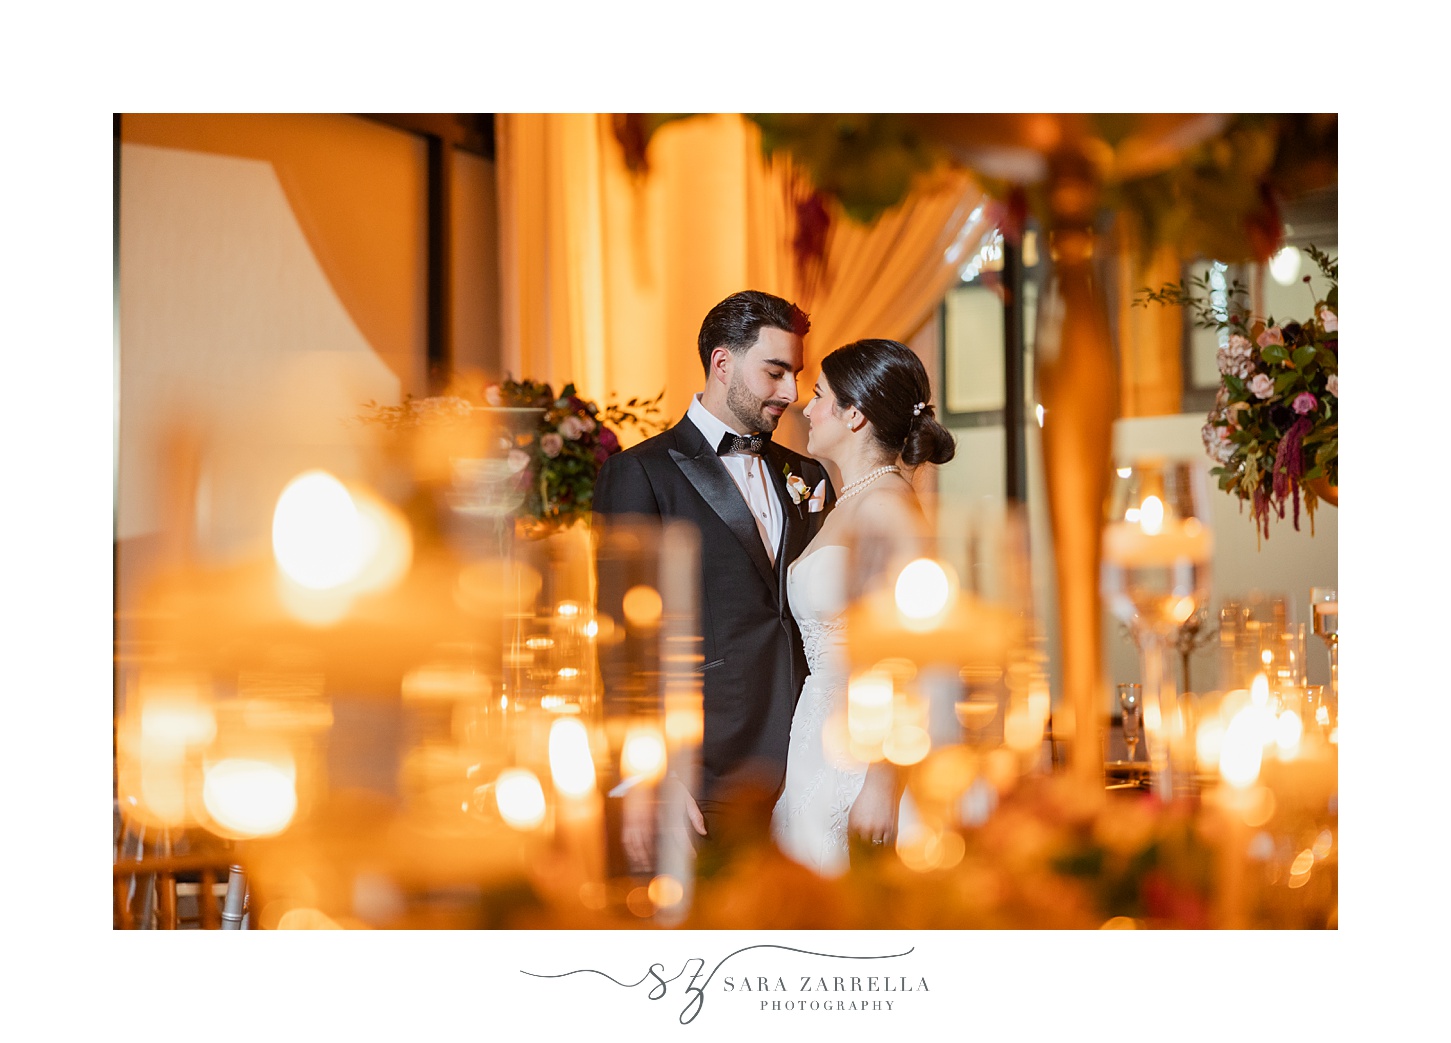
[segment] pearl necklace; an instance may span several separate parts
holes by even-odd
[[[836,502],[838,504],[861,491],[877,479],[889,473],[900,473],[900,468],[894,464],[876,468],[860,478],[846,485],[838,496]]]

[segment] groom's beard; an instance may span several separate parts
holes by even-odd
[[[773,432],[778,425],[780,419],[765,412],[764,407],[770,405],[784,410],[792,404],[782,400],[763,400],[756,397],[745,387],[744,383],[733,379],[727,389],[727,407],[735,418],[744,426],[746,433],[757,432]]]

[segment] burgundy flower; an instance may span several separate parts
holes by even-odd
[[[819,191],[812,190],[801,194],[795,202],[795,232],[792,244],[795,256],[798,277],[804,286],[812,286],[824,267],[828,235],[831,225],[831,217],[825,206],[824,198]]]
[[[605,450],[607,454],[612,455],[620,450],[620,445],[617,438],[611,429],[602,425],[599,429],[599,440],[601,447]]]

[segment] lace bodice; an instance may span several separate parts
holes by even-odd
[[[835,680],[845,673],[845,605],[846,547],[827,544],[799,559],[791,565],[788,575],[788,593],[791,609],[800,630],[810,673],[820,679]]]

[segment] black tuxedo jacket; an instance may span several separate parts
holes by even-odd
[[[824,466],[772,442],[765,451],[766,465],[783,508],[783,530],[774,565],[770,562],[749,506],[722,461],[688,416],[670,429],[606,460],[594,489],[593,510],[605,519],[631,515],[692,522],[699,531],[701,554],[700,598],[704,723],[699,800],[727,800],[734,783],[779,789],[783,781],[792,715],[808,670],[801,639],[787,600],[786,567],[802,552],[821,525],[826,511],[809,512],[807,502],[793,503],[786,484],[786,468],[813,489],[826,478],[828,505],[834,498]],[[611,702],[609,669],[604,670],[606,704]],[[602,603],[609,594],[603,575],[600,585]]]

